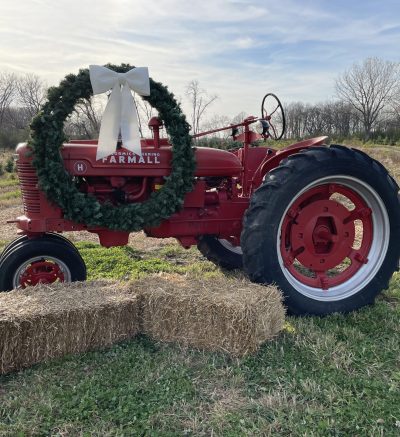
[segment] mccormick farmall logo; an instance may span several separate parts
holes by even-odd
[[[107,164],[160,164],[160,152],[142,152],[141,156],[129,151],[115,151],[112,155],[102,158],[102,163]]]

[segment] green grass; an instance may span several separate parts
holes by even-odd
[[[88,280],[104,278],[126,280],[139,278],[151,273],[165,272],[182,274],[186,273],[199,274],[207,276],[220,272],[215,265],[207,261],[198,253],[197,249],[192,249],[188,251],[175,245],[167,246],[160,250],[141,252],[128,246],[107,249],[96,244],[92,243],[76,243],[88,269]]]
[[[242,359],[154,342],[144,337],[123,343],[106,350],[71,356],[0,378],[0,436],[123,436],[151,435],[156,436],[260,436],[264,435],[303,436],[400,436],[400,273],[394,275],[389,289],[378,298],[375,305],[349,315],[334,315],[324,318],[288,318],[284,332],[276,339],[262,346],[256,355]],[[196,249],[185,250],[174,244],[155,249],[139,250],[128,247],[105,249],[96,244],[82,242],[77,245],[88,267],[89,279],[103,278],[132,279],[156,272],[188,273],[205,277],[225,274],[203,258]],[[384,155],[379,151],[380,157],[388,160],[384,162],[397,176],[398,158],[395,148],[387,148]],[[13,174],[0,177],[0,188],[18,186]],[[16,190],[0,193],[0,200],[16,198],[20,193]],[[0,250],[8,242],[0,240]]]
[[[4,175],[0,177],[0,188],[11,187],[15,187],[19,186],[19,182],[15,173],[5,173]]]
[[[15,199],[21,197],[21,193],[20,189],[16,189],[18,190],[9,191],[0,194],[0,200],[4,200]]]
[[[117,345],[107,350],[71,356],[7,376],[0,377],[0,435],[14,436],[43,435],[121,436],[126,435],[180,436],[306,435],[311,436],[398,436],[400,428],[400,274],[395,274],[388,291],[381,296],[375,305],[349,315],[334,315],[324,318],[288,318],[284,332],[275,340],[264,345],[256,355],[242,359],[235,359],[219,353],[208,353],[155,342],[143,337]],[[224,274],[200,256],[196,249],[186,251],[175,244],[159,249],[140,251],[129,247],[106,249],[92,243],[77,243],[88,266],[89,279],[103,277],[126,279],[161,271],[207,275],[220,275]]]

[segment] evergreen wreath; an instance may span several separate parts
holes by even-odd
[[[88,99],[93,95],[88,69],[81,69],[77,75],[69,74],[61,81],[60,85],[49,89],[46,102],[41,110],[32,120],[30,138],[28,143],[33,152],[33,159],[32,163],[36,170],[40,188],[45,194],[47,198],[61,208],[66,219],[92,227],[104,227],[115,230],[137,231],[147,227],[158,226],[163,220],[168,218],[182,207],[185,194],[193,190],[194,182],[195,160],[191,137],[189,133],[190,127],[174,96],[166,87],[150,78],[150,96],[141,97],[157,110],[164,123],[172,144],[172,154],[171,173],[160,190],[151,193],[148,199],[143,202],[117,206],[107,203],[101,203],[92,195],[83,193],[78,190],[76,182],[65,169],[60,150],[66,139],[63,130],[64,122],[74,109],[75,104],[84,99]],[[107,65],[105,66],[117,72],[126,72],[134,67],[123,63],[121,66]]]

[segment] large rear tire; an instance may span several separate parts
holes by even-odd
[[[210,235],[204,235],[199,238],[197,246],[199,250],[207,259],[220,267],[228,270],[239,269],[243,269],[242,252],[241,247],[232,245],[228,240],[222,239],[218,239],[217,237]]]
[[[330,147],[314,147],[284,159],[279,166],[267,174],[262,185],[254,194],[244,219],[244,228],[241,238],[244,267],[252,281],[260,283],[275,283],[283,292],[289,313],[300,315],[309,314],[324,315],[336,312],[349,312],[373,303],[377,294],[387,287],[393,272],[397,270],[400,254],[400,206],[398,198],[398,186],[381,164],[360,151],[335,145]]]

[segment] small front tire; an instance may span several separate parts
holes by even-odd
[[[57,239],[42,237],[44,238],[30,239],[20,242],[9,250],[1,259],[0,266],[0,291],[8,291],[19,287],[23,288],[41,283],[67,282],[82,281],[86,280],[86,267],[84,262],[76,248],[71,243]]]
[[[29,237],[26,235],[22,235],[12,241],[4,247],[3,251],[0,256],[0,263],[2,260],[7,254],[9,252],[22,242],[29,240]],[[65,242],[71,246],[76,250],[77,250],[73,243],[65,237],[57,233],[52,232],[48,232],[43,234],[38,234],[41,236],[36,238],[47,239],[49,239],[55,241]]]

